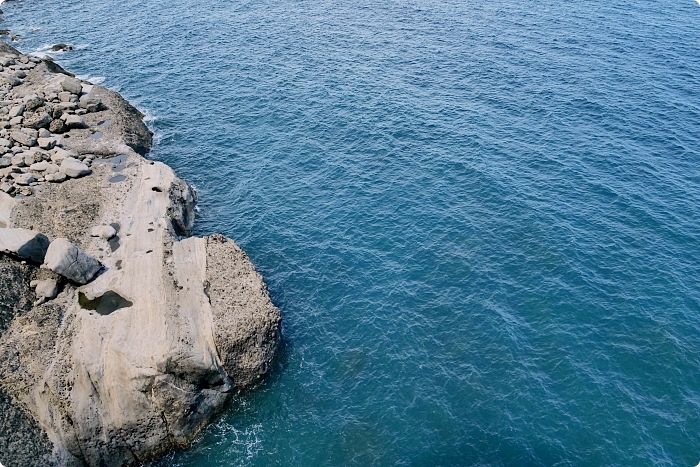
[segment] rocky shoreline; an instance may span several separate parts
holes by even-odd
[[[280,340],[280,313],[270,300],[265,284],[244,252],[231,240],[220,235],[198,238],[189,236],[194,220],[195,193],[167,165],[145,159],[153,140],[138,111],[115,92],[77,79],[52,61],[21,54],[7,44],[0,43],[0,462],[6,467],[25,465],[108,466],[139,465],[177,447],[185,447],[225,406],[235,391],[252,386],[268,371]]]

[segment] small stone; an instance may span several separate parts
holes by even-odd
[[[23,196],[27,197],[32,195],[33,193],[31,187],[27,186],[20,186],[18,189],[18,193]]]
[[[9,140],[5,138],[0,138],[0,146],[6,147],[8,148],[12,146],[12,142]]]
[[[42,162],[37,162],[33,164],[30,166],[30,170],[34,171],[41,172],[45,171],[51,164],[45,161],[40,161]]]
[[[18,78],[23,79],[27,76],[25,71],[19,70],[14,73],[14,76]]]
[[[33,111],[40,107],[44,104],[44,100],[38,96],[34,95],[25,96],[24,100],[25,104],[25,110],[29,111]]]
[[[45,171],[45,178],[46,176],[46,175],[55,174],[59,172],[60,168],[57,164],[49,163],[48,166]]]
[[[61,83],[62,89],[73,94],[78,95],[82,94],[82,86],[79,80],[73,78],[67,77]]]
[[[63,160],[60,167],[60,171],[68,176],[68,177],[75,178],[86,175],[88,175],[92,172],[90,168],[86,165],[79,161],[71,157],[68,157]]]
[[[55,148],[52,155],[51,156],[51,160],[55,163],[60,165],[63,161],[65,158],[72,157],[74,154],[61,148]]]
[[[64,182],[68,177],[63,173],[59,172],[51,174],[45,175],[45,180],[54,183],[59,183]]]
[[[91,234],[92,237],[100,237],[106,240],[113,238],[117,234],[116,230],[112,226],[108,225],[103,225],[101,226],[97,226],[92,229]]]
[[[65,123],[68,128],[86,128],[87,126],[84,121],[80,116],[74,115],[67,115],[69,116],[65,119]]]
[[[57,238],[49,245],[45,255],[44,266],[57,273],[78,284],[86,284],[98,273],[102,266],[100,262],[64,238]]]
[[[20,131],[14,131],[9,135],[13,140],[25,146],[30,147],[36,145],[36,139],[24,132]]]
[[[38,130],[30,128],[26,128],[26,127],[19,130],[21,131],[32,137],[36,139],[38,136]]]
[[[49,138],[52,136],[50,132],[46,129],[42,128],[38,130],[38,137],[41,138]]]
[[[56,138],[52,137],[47,138],[43,138],[39,137],[37,141],[40,148],[48,150],[52,149],[56,144],[57,142]]]
[[[11,166],[12,164],[11,158],[5,157],[1,157],[0,160],[0,168],[6,168]]]
[[[18,105],[11,107],[7,115],[11,118],[22,116],[25,110],[25,106],[23,105]]]
[[[26,166],[30,167],[34,164],[37,163],[42,162],[43,159],[41,154],[33,151],[29,151],[31,152],[27,152],[23,153],[24,157],[24,162]]]
[[[12,126],[20,126],[22,123],[24,118],[21,116],[17,116],[19,117],[15,117],[10,120],[9,123]]]
[[[62,119],[58,118],[56,118],[51,122],[49,126],[49,130],[51,133],[58,134],[64,133],[67,129],[65,123]]]
[[[58,290],[58,285],[56,280],[50,279],[38,281],[34,284],[36,294],[38,297],[42,297],[46,299],[52,299],[56,297]]]
[[[31,173],[23,173],[21,174],[13,174],[15,183],[18,185],[25,186],[29,185],[31,183],[37,181]]]

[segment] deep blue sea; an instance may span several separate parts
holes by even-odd
[[[4,27],[19,35],[18,49],[38,52],[59,41],[76,45],[73,52],[53,54],[58,63],[77,74],[117,90],[145,112],[158,141],[150,157],[169,164],[199,192],[198,234],[221,232],[239,241],[268,282],[272,297],[283,313],[284,346],[268,380],[237,399],[189,450],[169,455],[155,466],[695,466],[700,460],[700,5],[694,0],[519,0],[257,0],[17,0],[3,4]]]

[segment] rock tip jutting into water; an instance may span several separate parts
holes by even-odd
[[[146,462],[175,447],[186,447],[227,403],[236,390],[250,387],[268,371],[280,339],[280,313],[271,301],[264,282],[245,253],[233,241],[222,236],[188,237],[194,221],[194,192],[165,164],[144,159],[153,141],[138,111],[117,93],[75,78],[52,61],[24,55],[2,42],[0,46],[0,461],[7,467],[18,465],[80,465],[121,466]]]

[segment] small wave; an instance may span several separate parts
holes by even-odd
[[[105,82],[105,76],[92,76],[87,74],[85,75],[76,75],[77,78],[88,82],[92,84],[99,85]]]

